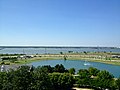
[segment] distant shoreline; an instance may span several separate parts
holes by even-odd
[[[92,48],[96,49],[101,48],[109,48],[113,49],[116,48],[120,48],[118,47],[106,47],[102,46],[104,47],[100,46],[102,47],[92,46],[0,46],[0,48]]]
[[[116,65],[120,65],[120,59],[113,59],[112,57],[110,60],[108,56],[108,59],[103,58],[99,58],[99,55],[94,55],[94,58],[92,54],[91,56],[89,55],[67,55],[53,54],[45,55],[47,54],[41,54],[43,55],[38,55],[32,58],[23,59],[25,58],[21,59],[20,59],[14,62],[15,63],[11,63],[11,62],[6,60],[5,63],[12,64],[26,64],[37,61],[42,60],[84,60],[92,62],[98,62],[108,64]],[[0,64],[2,62],[1,60]],[[98,58],[95,58],[96,57]]]

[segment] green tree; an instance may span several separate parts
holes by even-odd
[[[74,79],[72,75],[67,73],[62,74],[64,73],[51,73],[53,74],[48,74],[50,75],[50,79],[52,84],[53,90],[66,90],[70,89],[73,85],[74,83]]]
[[[6,88],[7,80],[7,73],[5,72],[0,72],[0,90],[4,90]]]
[[[119,90],[120,90],[120,76],[116,81],[117,87]]]
[[[51,73],[55,72],[54,71],[54,68],[49,65],[44,66],[40,67],[46,70],[46,72]]]
[[[59,84],[58,80],[60,76],[60,74],[58,73],[51,73],[53,74],[49,74],[51,82],[53,88],[52,89],[54,90],[60,88],[60,82]]]
[[[75,68],[71,68],[68,70],[70,74],[75,74]]]
[[[86,69],[80,69],[78,72],[79,76],[81,79],[84,78],[90,78],[91,76],[88,70]]]
[[[61,56],[63,53],[64,52],[60,52]]]
[[[47,69],[39,67],[38,67],[33,71],[32,80],[33,78],[32,82],[33,81],[31,86],[31,90],[50,90],[51,88],[51,84],[50,79],[48,75]]]
[[[54,67],[54,71],[57,72],[62,73],[66,72],[66,71],[65,67],[61,64],[60,65],[58,64]]]
[[[73,51],[68,51],[68,53],[73,53]]]
[[[59,83],[62,89],[65,90],[72,88],[72,87],[74,83],[74,81],[73,76],[67,73],[63,73],[65,74],[61,74],[58,80]]]
[[[64,60],[67,60],[67,56],[64,55]]]
[[[0,74],[0,78],[4,79],[2,80],[0,80],[0,81],[2,84],[2,89],[0,90],[29,90],[29,88],[31,83],[31,79],[32,75],[31,77],[29,70],[30,68],[27,66],[23,66],[17,70],[13,71],[15,70],[10,70],[7,72],[1,72]]]
[[[99,70],[98,69],[93,67],[89,67],[89,69],[88,70],[91,76],[94,75],[92,76],[97,76],[97,74],[101,71]]]
[[[113,79],[115,77],[107,71],[105,70],[102,71],[100,71],[97,76],[99,77],[97,78],[104,79]]]
[[[80,75],[76,78],[77,82],[75,82],[79,85],[77,86],[89,86],[91,82],[91,77],[90,79],[91,76],[88,70],[86,69],[80,69],[78,73]]]
[[[87,55],[87,52],[86,51],[82,52]]]
[[[96,82],[97,87],[101,87],[101,88],[105,89],[109,88],[107,89],[113,89],[114,87],[114,82],[113,78],[114,76],[107,71],[103,70],[104,71],[100,71],[97,76],[97,80],[96,78],[97,84]]]
[[[13,89],[14,90],[18,90],[16,89],[21,90],[29,90],[32,82],[32,72],[30,72],[30,67],[28,66],[21,66],[18,70],[9,72],[12,80],[11,79],[13,86],[14,84]],[[13,78],[11,77],[14,76]]]
[[[17,61],[17,57],[12,57],[8,59],[10,60],[9,61],[13,63],[16,61]]]

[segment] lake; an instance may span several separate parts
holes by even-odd
[[[108,71],[116,77],[119,77],[120,75],[120,66],[115,65],[107,64],[96,62],[88,62],[87,60],[87,63],[91,64],[89,65],[84,65],[85,61],[83,60],[41,60],[39,61],[30,63],[30,65],[32,65],[36,67],[38,66],[51,65],[52,67],[56,65],[57,64],[63,64],[65,68],[70,69],[71,68],[75,68],[77,72],[79,69],[88,69],[90,67],[94,67],[101,70],[107,70]]]
[[[12,47],[14,48],[1,48],[0,50],[0,54],[46,54],[44,53],[53,54],[59,54],[60,52],[67,53],[68,51],[79,52],[84,52],[82,51],[91,52],[99,52],[97,51],[101,52],[105,52],[103,51],[108,52],[113,52],[120,53],[120,48],[116,48],[104,47],[98,47],[100,48],[96,47],[81,47],[77,48],[79,47],[75,48],[71,47],[67,48],[62,47],[58,48],[53,47],[51,48],[45,47],[47,48],[28,48],[30,47],[26,48],[18,48]]]

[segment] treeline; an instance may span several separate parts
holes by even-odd
[[[70,89],[74,86],[79,87],[87,87],[92,88],[96,90],[102,90],[106,89],[113,90],[120,89],[120,79],[119,77],[116,81],[114,78],[114,76],[107,71],[101,71],[95,68],[91,67],[88,69],[80,69],[76,75],[75,74],[75,68],[67,69],[61,64],[59,66],[59,64],[54,67],[49,66],[36,67],[38,68],[26,66],[22,66],[16,70],[12,70],[12,69],[7,72],[0,72],[0,90],[72,90]]]
[[[0,56],[17,56],[24,55],[26,54],[0,54]]]
[[[13,63],[18,60],[18,57],[5,57],[1,58],[2,62],[0,64],[0,65],[5,64],[6,65],[10,65],[10,63],[6,63],[3,61],[11,61],[9,62]]]

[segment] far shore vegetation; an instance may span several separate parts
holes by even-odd
[[[49,53],[41,54],[28,55],[24,54],[0,54],[0,64],[4,64],[8,65],[13,64],[25,64],[33,62],[40,60],[87,60],[93,62],[99,62],[109,64],[120,65],[120,53],[106,52],[88,52],[84,51],[79,53],[78,52],[68,51],[68,53],[65,53],[61,52],[58,54],[47,54]]]

